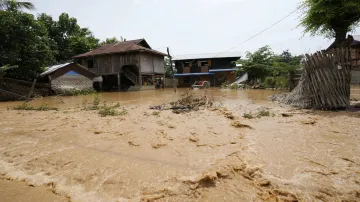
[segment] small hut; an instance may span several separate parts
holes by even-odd
[[[93,89],[93,82],[100,82],[103,80],[97,74],[80,65],[76,63],[66,63],[52,66],[46,68],[46,71],[41,74],[41,77],[50,84],[51,88],[56,92],[60,92],[68,90],[77,89],[75,90]]]

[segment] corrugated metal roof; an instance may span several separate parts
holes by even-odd
[[[133,40],[115,43],[116,44],[107,44],[99,48],[90,51],[86,53],[75,56],[73,58],[89,57],[90,56],[101,55],[105,54],[118,53],[134,51],[142,51],[151,53],[165,56],[166,54],[163,53],[143,46],[139,45],[140,43],[145,41],[146,43],[145,39],[136,39],[138,40]]]
[[[66,64],[61,64],[48,67],[45,67],[46,71],[42,73],[41,72],[41,76],[47,75],[57,70],[70,64],[72,63],[64,63]]]
[[[236,69],[210,69],[209,72],[225,72],[236,71]]]
[[[207,72],[205,73],[186,73],[178,74],[174,74],[175,77],[184,76],[188,76],[203,75],[213,75],[214,73]]]
[[[201,59],[221,58],[239,58],[243,55],[242,54],[241,52],[220,52],[216,53],[212,53],[196,54],[190,54],[174,56],[173,59],[174,61],[181,60]]]

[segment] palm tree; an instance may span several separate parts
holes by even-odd
[[[30,2],[25,2],[13,0],[0,0],[0,10],[19,10],[23,9],[34,10],[35,8],[34,4]]]

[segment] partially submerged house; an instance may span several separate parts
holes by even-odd
[[[80,55],[74,56],[75,61],[84,66],[96,74],[102,76],[103,80],[102,86],[103,90],[138,90],[155,89],[155,79],[163,77],[165,72],[164,67],[164,57],[166,54],[160,52],[152,49],[146,41],[145,39],[138,39],[136,40],[132,40],[105,45],[101,47]]]
[[[174,76],[178,78],[179,82],[179,86],[184,87],[189,87],[196,81],[204,80],[210,82],[211,86],[218,86],[227,81],[233,83],[236,79],[236,71],[234,62],[241,58],[241,53],[235,52],[228,52],[224,53],[217,53],[199,54],[185,55],[177,56],[173,58],[177,72]]]
[[[66,64],[61,64],[48,67],[46,69],[41,75],[41,80],[50,84],[52,90],[56,92],[71,89],[76,89],[80,90],[93,88],[93,81],[101,81],[97,74],[80,65],[76,63],[64,63]]]

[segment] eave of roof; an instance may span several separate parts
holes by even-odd
[[[85,53],[72,57],[74,58],[78,58],[96,56],[101,55],[114,54],[118,53],[135,52],[146,52],[159,55],[165,56],[166,54],[149,48],[138,45],[142,42],[145,42],[147,45],[147,42],[143,39],[139,39],[137,40],[133,40],[122,42],[121,42],[114,44],[107,44],[103,46]]]
[[[190,54],[174,56],[172,59],[174,61],[190,60],[197,59],[205,59],[222,58],[241,58],[242,54],[243,53],[237,52],[225,52],[223,53],[212,53],[194,54]]]
[[[190,76],[205,75],[211,75],[215,74],[210,72],[207,72],[203,73],[188,73],[174,74],[175,77],[186,76]]]

